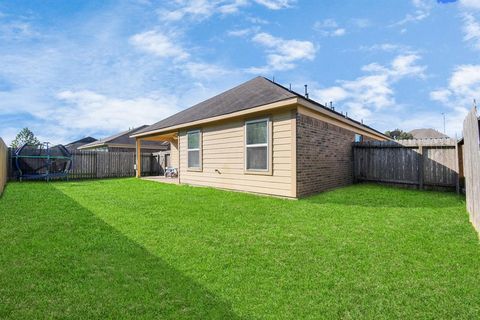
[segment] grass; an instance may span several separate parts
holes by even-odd
[[[447,193],[424,192],[367,185],[357,185],[297,201],[286,200],[203,188],[169,185],[132,179],[48,183],[10,183],[0,201],[0,318],[109,318],[220,319],[335,318],[353,319],[364,318],[478,318],[480,311],[480,248],[477,236],[469,224],[463,198]]]

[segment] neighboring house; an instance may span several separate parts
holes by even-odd
[[[98,140],[92,137],[87,137],[80,139],[70,143],[64,146],[69,150],[72,151],[72,150],[76,150],[80,147],[86,144],[88,144],[96,141]]]
[[[352,183],[352,142],[364,140],[388,140],[389,138],[380,132],[262,77],[258,77],[141,130],[132,135],[137,139],[137,150],[150,140],[157,140],[169,141],[171,145],[171,166],[178,168],[180,183],[221,188],[295,198],[346,185]],[[136,174],[140,175],[141,169]]]
[[[116,152],[135,152],[135,139],[130,137],[131,135],[136,133],[149,126],[148,125],[144,125],[139,127],[119,133],[115,135],[101,139],[91,143],[82,146],[77,149],[82,150],[101,151]],[[169,143],[166,141],[148,141],[143,144],[142,149],[142,153],[153,153],[166,150],[169,148]]]
[[[445,138],[449,138],[448,136],[434,129],[430,128],[422,128],[420,129],[415,129],[409,132],[413,137],[415,139],[422,139]]]

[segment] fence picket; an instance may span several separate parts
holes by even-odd
[[[114,152],[92,151],[76,150],[72,152],[73,159],[72,168],[68,176],[69,180],[93,179],[106,178],[131,177],[135,175],[134,165],[135,163],[135,153],[131,152]],[[144,165],[142,168],[142,175],[146,176],[159,175],[163,174],[163,169],[159,162],[159,158],[149,153],[143,153],[141,158]],[[9,149],[8,163],[10,167],[8,174],[9,179],[15,179],[17,174],[11,166],[12,160],[12,151]]]
[[[476,230],[480,233],[480,146],[479,142],[480,138],[480,121],[478,117],[476,108],[474,107],[467,116],[464,121],[463,132],[464,132],[463,161],[465,179],[466,197],[466,208],[470,215],[470,220]]]
[[[379,141],[371,141],[356,143],[353,144],[354,162],[354,181],[373,181],[396,184],[415,185],[420,188],[429,187],[450,187],[455,188],[457,184],[458,176],[456,149],[456,141],[452,139],[425,139],[419,140]]]

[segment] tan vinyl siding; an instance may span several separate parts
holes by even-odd
[[[229,120],[220,124],[213,124],[202,127],[202,144],[203,168],[202,172],[187,171],[187,149],[186,130],[181,130],[179,134],[180,150],[180,179],[181,183],[222,188],[250,192],[269,194],[278,196],[295,197],[295,193],[292,189],[292,158],[294,154],[292,150],[292,123],[295,119],[291,111],[288,110],[268,115],[261,115],[255,118],[269,117],[272,125],[272,143],[270,151],[272,152],[272,174],[250,174],[245,172],[244,165],[245,148],[244,143],[244,124],[246,119]],[[214,170],[218,169],[219,173]]]

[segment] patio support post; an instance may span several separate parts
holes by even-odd
[[[141,177],[141,140],[142,139],[138,138],[136,140],[136,177],[139,178]]]

